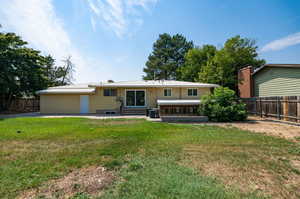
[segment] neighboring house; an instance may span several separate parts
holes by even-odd
[[[263,97],[286,96],[300,96],[300,64],[266,64],[254,70],[251,66],[246,67],[240,70],[238,75],[239,81],[239,86],[238,84],[239,89],[240,97],[244,98],[255,97]]]
[[[146,81],[131,81],[103,83],[83,85],[74,85],[54,87],[39,91],[40,99],[40,111],[42,114],[61,113],[65,114],[70,113],[81,113],[118,114],[144,114],[147,108],[152,108],[165,107],[163,113],[168,114],[179,112],[189,114],[195,113],[200,103],[200,97],[205,94],[210,93],[212,89],[219,85],[199,83],[168,80],[153,81],[153,80]]]

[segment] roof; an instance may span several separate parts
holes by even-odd
[[[196,88],[202,87],[206,87],[210,88],[214,87],[218,87],[218,85],[214,84],[199,83],[191,82],[180,81],[170,80],[141,80],[139,81],[125,81],[109,83],[110,82],[102,83],[97,83],[81,84],[71,85],[52,87],[49,88],[44,90],[38,91],[37,94],[85,94],[94,93],[95,91],[95,87],[121,88],[136,88],[157,87],[184,87],[189,88],[198,87]]]
[[[272,67],[287,68],[299,68],[300,70],[300,64],[267,64],[263,65],[255,70],[253,73],[253,75],[257,73],[267,67]]]
[[[193,100],[195,99],[187,100],[159,100],[161,99],[157,100],[157,104],[160,105],[198,105],[200,104],[200,100]]]
[[[91,84],[88,86],[94,87],[92,86],[99,87],[135,87],[133,88],[140,87],[142,88],[147,87],[210,87],[208,88],[214,87],[218,87],[218,85],[214,84],[201,83],[191,82],[182,81],[168,80],[142,80],[138,81],[125,81],[109,83],[103,83]]]
[[[88,84],[78,84],[76,85],[69,85],[63,86],[51,87],[47,89],[38,91],[37,94],[88,94],[93,93],[95,92],[95,88],[89,87]]]

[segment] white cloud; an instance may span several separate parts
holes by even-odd
[[[275,40],[269,43],[262,47],[261,52],[274,51],[280,50],[288,47],[291,46],[295,45],[300,44],[300,32],[294,34],[292,34],[277,40]]]
[[[87,0],[89,6],[92,12],[99,20],[103,22],[102,24],[104,27],[108,27],[120,38],[129,33],[129,26],[138,26],[142,25],[143,21],[141,18],[141,11],[145,10],[148,11],[150,10],[150,6],[156,4],[157,0]]]
[[[127,2],[129,6],[129,7],[140,6],[144,8],[145,10],[149,11],[149,4],[156,4],[157,2],[157,0],[127,0]]]
[[[29,42],[30,46],[40,50],[45,54],[50,54],[57,60],[58,64],[61,64],[61,60],[69,55],[71,55],[76,67],[75,77],[77,82],[80,81],[84,82],[94,80],[99,77],[91,77],[91,75],[96,75],[92,72],[92,68],[89,64],[83,57],[80,52],[73,44],[70,37],[65,29],[63,23],[56,14],[51,0],[25,0],[11,0],[7,1],[1,0],[0,13],[0,17],[3,28],[5,30],[16,32],[19,36],[20,34],[24,40]]]

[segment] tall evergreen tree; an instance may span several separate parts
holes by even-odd
[[[179,68],[183,66],[184,62],[184,57],[186,53],[187,53],[189,49],[193,48],[193,42],[186,39],[183,35],[177,34],[173,36],[166,33],[159,35],[158,40],[154,43],[153,48],[153,52],[149,55],[148,60],[146,63],[146,67],[144,68],[145,76],[142,77],[146,80],[159,79],[169,80],[173,79],[175,80],[179,78],[179,72],[180,74]]]

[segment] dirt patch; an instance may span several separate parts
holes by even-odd
[[[250,192],[256,192],[269,197],[279,199],[283,198],[298,199],[300,195],[300,191],[298,187],[300,186],[299,175],[291,174],[280,177],[275,173],[262,169],[245,168],[241,168],[233,167],[223,162],[213,162],[209,164],[198,165],[198,169],[206,175],[216,177],[222,181],[226,186],[229,189],[236,187],[240,190],[245,193]]]
[[[136,124],[144,122],[144,120],[140,119],[105,119],[101,120],[90,120],[89,119],[88,124],[101,125],[111,126],[114,125],[125,125]]]
[[[254,192],[266,196],[277,199],[285,198],[296,199],[300,198],[300,175],[293,171],[288,167],[284,170],[274,170],[269,168],[264,165],[248,163],[243,165],[236,164],[229,159],[223,158],[217,155],[220,151],[221,148],[214,148],[197,145],[187,145],[183,150],[183,160],[181,163],[185,166],[195,168],[205,175],[210,176],[219,180],[225,185],[227,189],[237,189],[245,193]],[[267,159],[273,162],[274,160],[274,166],[281,167],[283,163],[281,157],[280,161],[278,158],[265,156],[257,151],[254,162],[267,161]],[[300,167],[300,160],[290,160],[285,157],[284,161],[288,162],[293,168],[298,170]],[[227,148],[223,148],[223,150],[232,150],[236,152],[239,149]],[[252,154],[256,151],[246,151]]]
[[[299,139],[300,135],[300,126],[293,125],[282,123],[269,121],[257,118],[258,117],[250,117],[248,121],[242,122],[219,123],[207,123],[205,124],[211,125],[215,125],[223,127],[228,127],[226,128],[235,127],[244,130],[246,130],[261,133],[266,133],[264,134],[280,137],[291,140],[296,141]]]
[[[103,193],[103,189],[113,182],[114,178],[115,178],[112,172],[107,170],[103,167],[98,167],[92,166],[86,168],[78,169],[61,178],[49,181],[38,188],[29,190],[22,193],[18,198],[21,199],[32,199],[40,197],[47,198],[55,198],[62,199],[69,198],[73,196],[78,193],[84,193],[94,197],[98,197]]]

